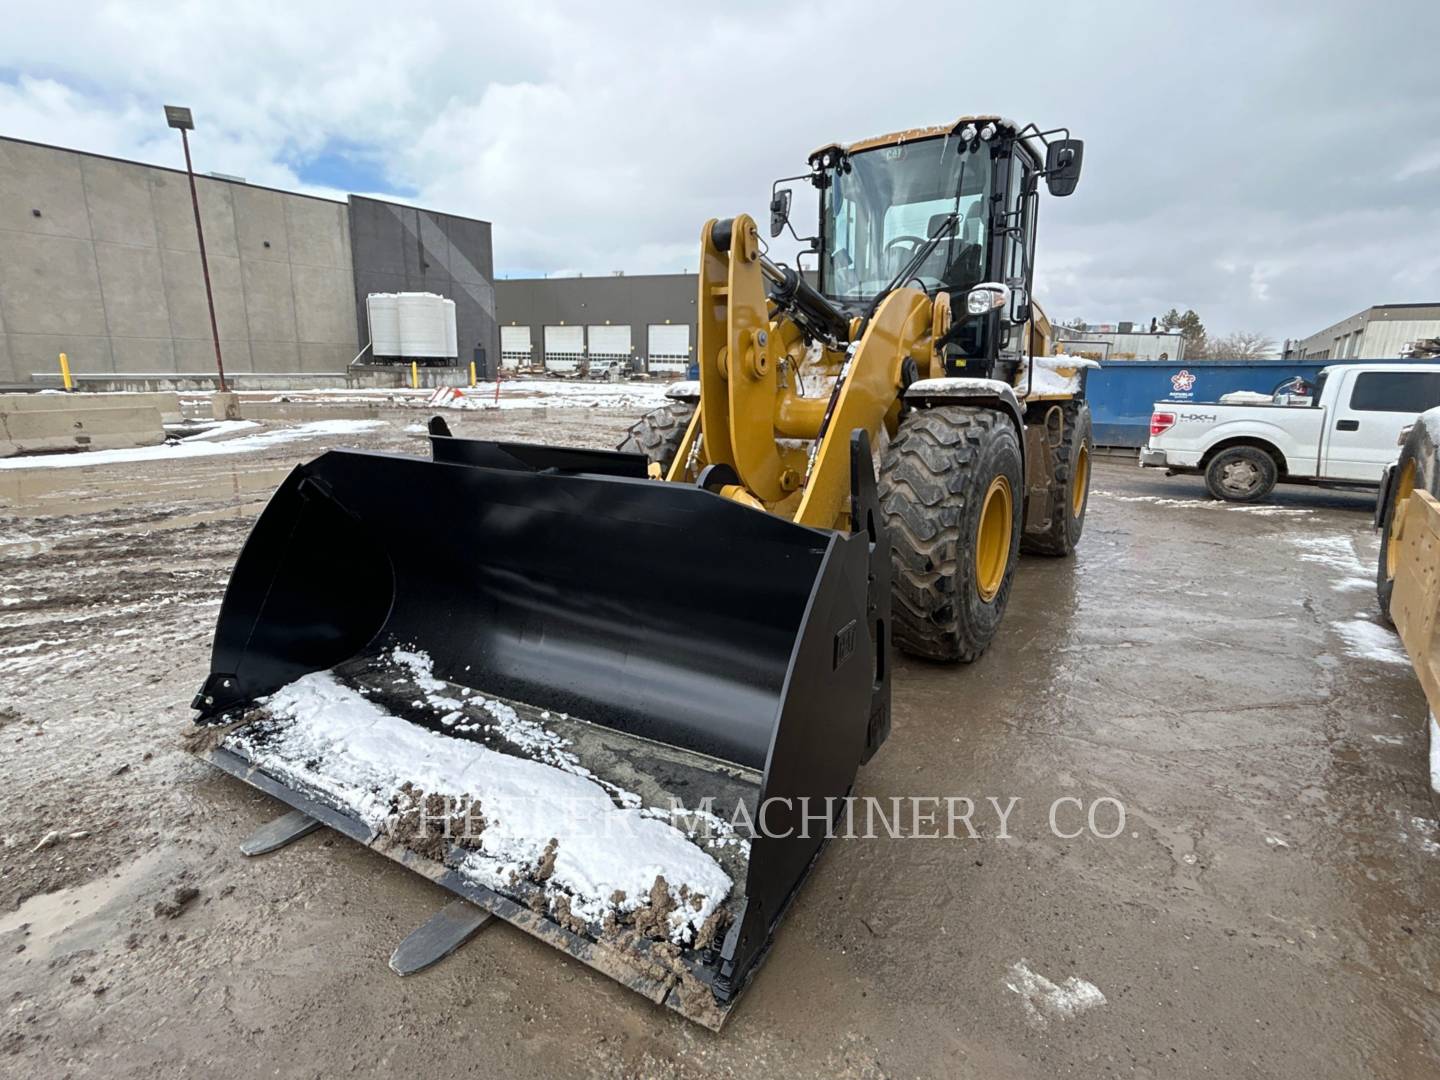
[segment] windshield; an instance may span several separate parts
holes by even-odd
[[[984,279],[989,233],[985,223],[985,205],[991,190],[990,147],[985,143],[977,153],[966,152],[958,139],[938,138],[920,142],[887,146],[855,154],[847,159],[851,170],[835,169],[823,193],[822,222],[824,244],[820,272],[822,293],[835,300],[869,300],[879,293],[951,214],[960,214],[961,225],[929,255],[909,284],[921,284],[927,291],[967,289]]]

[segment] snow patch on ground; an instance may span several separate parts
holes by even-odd
[[[1354,658],[1408,665],[1410,661],[1398,637],[1395,633],[1364,618],[1358,617],[1334,622],[1330,625],[1345,642],[1347,654]]]
[[[647,410],[668,404],[666,383],[605,383],[526,379],[501,382],[497,401],[495,383],[483,383],[474,388],[444,387],[437,390],[423,403],[428,407],[473,410],[508,410],[546,408],[594,408]]]
[[[1256,516],[1300,516],[1312,514],[1313,510],[1306,508],[1295,508],[1233,503],[1206,498],[1184,499],[1145,495],[1125,495],[1105,490],[1091,489],[1090,496],[1128,503],[1148,503],[1159,506],[1195,509],[1221,510],[1244,513]]]
[[[617,889],[626,893],[628,910],[648,894],[657,877],[663,876],[677,905],[670,917],[670,937],[687,944],[732,888],[732,882],[715,860],[674,827],[634,807],[622,807],[593,779],[427,730],[391,714],[326,672],[308,674],[271,695],[263,704],[281,723],[273,730],[241,730],[225,740],[266,771],[289,783],[318,791],[380,830],[403,784],[410,783],[426,792],[477,800],[486,822],[477,849],[467,854],[459,869],[477,882],[501,890],[510,888],[512,875],[526,875],[539,864],[552,837],[556,842],[555,867],[544,886],[549,897],[568,896],[572,913],[596,922],[614,907],[609,900]],[[411,670],[442,688],[447,685],[429,675],[428,658],[409,653]],[[679,902],[682,886],[692,903]]]
[[[1289,541],[1300,550],[1299,558],[1304,561],[1326,566],[1338,571],[1346,578],[1364,578],[1368,588],[1374,568],[1365,565],[1357,556],[1353,538],[1337,534],[1336,536],[1292,537]]]
[[[139,448],[36,455],[0,460],[0,469],[69,468],[152,461],[171,461],[181,459],[254,452],[313,437],[352,435],[384,426],[384,420],[325,420],[219,441],[207,441],[198,436],[179,442]]]
[[[1046,1027],[1052,1018],[1067,1019],[1096,1006],[1106,1004],[1106,997],[1095,985],[1072,975],[1058,984],[1033,971],[1026,959],[1022,958],[1010,967],[1004,984],[1007,989],[1020,996],[1030,1024],[1039,1027]]]
[[[1331,583],[1331,589],[1338,592],[1353,591],[1371,591],[1375,586],[1375,582],[1367,577],[1352,576],[1339,579]]]
[[[1440,855],[1440,842],[1436,838],[1440,830],[1440,825],[1436,821],[1415,815],[1410,816],[1407,820],[1404,814],[1397,811],[1396,815],[1400,823],[1399,838],[1403,841],[1416,840],[1423,853],[1433,856]]]
[[[210,440],[236,434],[242,431],[252,430],[262,426],[256,421],[238,420],[223,420],[214,423],[201,432],[183,437],[185,441],[198,440]]]
[[[1429,751],[1430,779],[1432,790],[1440,795],[1440,725],[1432,712],[1429,716],[1428,730],[1429,734]]]

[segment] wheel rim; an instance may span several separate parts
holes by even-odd
[[[1396,486],[1386,548],[1386,579],[1393,579],[1396,573],[1400,551],[1399,535],[1404,514],[1410,498],[1415,488],[1415,464],[1412,459],[1404,466]]]
[[[976,538],[976,585],[981,601],[990,602],[998,594],[1007,569],[1013,524],[1013,498],[1008,478],[1002,475],[993,478],[984,496]]]
[[[1248,494],[1257,488],[1261,480],[1260,470],[1254,463],[1246,460],[1239,460],[1225,464],[1221,474],[1221,486],[1226,490],[1238,495]]]
[[[1071,497],[1071,515],[1074,519],[1079,517],[1084,508],[1087,493],[1090,467],[1088,447],[1081,445],[1072,482]]]

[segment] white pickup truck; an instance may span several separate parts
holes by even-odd
[[[1140,451],[1140,465],[1176,472],[1203,473],[1208,492],[1215,498],[1240,502],[1263,500],[1278,482],[1371,486],[1379,485],[1385,467],[1395,459],[1398,438],[1420,412],[1440,405],[1440,364],[1410,363],[1377,363],[1333,366],[1322,370],[1309,405],[1297,405],[1293,396],[1279,395],[1270,403],[1224,403],[1156,402],[1153,407],[1148,445]]]

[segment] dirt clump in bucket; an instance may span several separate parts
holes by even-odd
[[[420,855],[442,862],[451,844],[466,848],[477,848],[485,825],[478,802],[466,796],[456,797],[434,792],[426,793],[407,781],[397,792],[390,817],[384,823],[388,835],[397,842]]]

